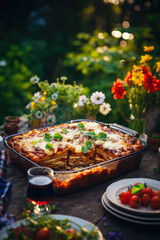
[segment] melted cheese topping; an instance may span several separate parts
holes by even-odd
[[[103,149],[113,149],[117,151],[123,147],[124,150],[128,148],[127,138],[125,138],[126,135],[114,130],[110,130],[109,128],[97,123],[93,122],[81,122],[84,124],[84,128],[79,128],[78,123],[74,123],[65,125],[63,130],[63,125],[58,126],[60,127],[52,128],[52,127],[37,131],[38,130],[34,130],[35,136],[32,136],[32,131],[27,134],[22,134],[25,138],[17,140],[20,146],[27,151],[33,152],[39,149],[44,151],[46,155],[51,155],[59,151],[59,147],[62,149],[67,147],[72,150],[73,150],[77,153],[82,153],[82,146],[85,145],[87,140],[92,141],[93,150],[97,145],[101,145]],[[94,132],[97,136],[101,132],[106,133],[107,137],[103,139],[99,138],[100,139],[96,140],[92,137],[85,135],[89,132]],[[44,138],[45,132],[49,134],[51,138],[46,142]],[[56,133],[61,135],[63,137],[59,139],[54,139],[54,136]],[[48,150],[47,144],[50,148]]]

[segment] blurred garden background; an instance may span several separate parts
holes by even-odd
[[[160,1],[156,0],[73,0],[16,0],[12,1],[6,0],[1,0],[0,11],[0,126],[4,123],[6,116],[19,116],[29,113],[25,106],[30,103],[35,92],[39,91],[39,87],[31,83],[30,79],[35,75],[39,78],[41,82],[47,80],[47,84],[55,83],[57,78],[66,77],[65,84],[83,86],[83,94],[91,94],[97,91],[105,93],[105,102],[109,103],[111,107],[111,111],[106,115],[97,113],[97,119],[104,122],[116,122],[127,126],[129,121],[130,112],[127,99],[123,100],[115,101],[111,92],[113,82],[118,78],[125,78],[127,71],[131,71],[133,65],[139,61],[144,46],[154,46],[153,56],[160,56],[160,26],[159,22],[160,18]],[[76,111],[72,117],[76,118],[81,117]],[[46,91],[45,87],[41,85],[44,93]],[[78,102],[77,98],[72,101]],[[65,106],[66,101],[61,103]]]

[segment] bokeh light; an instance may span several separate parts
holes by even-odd
[[[127,21],[123,21],[122,23],[122,27],[125,28],[129,28],[130,27],[130,23]]]
[[[99,34],[98,32],[98,38],[100,39],[104,39],[104,34],[100,32]]]
[[[113,30],[111,33],[113,37],[118,38],[119,38],[123,35],[122,34],[119,30]]]
[[[127,42],[125,40],[121,40],[120,43],[121,48],[122,47],[126,47],[127,46]]]
[[[139,5],[135,5],[134,7],[135,11],[140,11],[141,9],[141,7]]]
[[[126,40],[128,40],[130,38],[130,34],[127,32],[125,32],[122,34],[122,38]]]

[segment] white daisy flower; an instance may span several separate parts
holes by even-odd
[[[99,105],[103,103],[105,98],[105,95],[101,92],[95,91],[97,92],[94,92],[91,96],[91,102],[94,104]]]
[[[111,110],[111,105],[109,103],[105,103],[105,101],[101,106],[100,104],[99,112],[104,115],[107,115]]]
[[[5,60],[1,60],[0,62],[0,66],[3,67],[7,66],[7,64]]]
[[[32,84],[37,84],[39,81],[41,79],[37,77],[39,76],[34,75],[36,76],[33,76],[30,80]]]
[[[36,92],[35,94],[34,92],[34,97],[38,99],[41,98],[42,94],[41,96],[40,92]]]
[[[50,86],[50,88],[55,88],[53,87],[57,85],[57,83],[51,83]]]
[[[87,100],[87,99],[86,95],[82,95],[79,97],[78,106],[80,107],[84,106],[84,104]]]
[[[67,80],[67,77],[63,76],[60,78],[60,80],[65,81]]]
[[[47,118],[47,123],[50,125],[54,124],[56,122],[56,118],[55,115],[52,115]]]
[[[43,118],[43,115],[41,111],[37,111],[36,113],[36,117],[39,119]]]
[[[54,102],[55,100],[56,102],[58,95],[57,93],[53,93],[51,96],[51,98]]]

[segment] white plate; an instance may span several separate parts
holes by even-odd
[[[63,215],[53,214],[52,217],[57,219],[60,220],[67,219],[72,221],[76,223],[82,227],[84,227],[88,230],[93,230],[91,229],[96,228],[98,233],[99,238],[97,239],[99,240],[103,240],[103,238],[102,234],[99,230],[98,227],[97,227],[93,224],[83,219],[76,217],[65,215]],[[19,226],[22,222],[25,223],[25,220],[20,220],[16,222],[15,222],[1,230],[0,233],[0,239],[2,240],[8,236],[7,234],[7,230],[11,228],[15,228]],[[77,231],[79,231],[79,229],[76,225],[72,224],[71,223],[72,228]]]
[[[129,207],[129,205],[125,205],[120,202],[119,198],[119,194],[123,191],[127,191],[127,190],[130,185],[134,185],[137,182],[139,182],[143,184],[146,183],[148,187],[152,187],[154,191],[155,189],[160,190],[160,181],[155,180],[151,179],[143,178],[130,178],[126,179],[120,180],[111,184],[106,190],[106,195],[110,202],[121,208],[123,208],[123,210],[125,210],[133,212],[140,214],[160,214],[160,210],[154,210],[149,207],[145,207],[141,206],[140,208],[136,209]]]
[[[152,218],[150,215],[138,215],[134,213],[130,212],[125,212],[120,208],[117,207],[111,203],[108,199],[106,195],[106,193],[104,193],[101,199],[107,207],[116,212],[119,214],[121,214],[127,217],[130,217],[138,220],[149,221],[156,221],[160,222],[160,217],[157,217],[157,214],[155,217],[155,214]]]
[[[103,207],[110,213],[115,216],[126,221],[138,224],[145,225],[151,225],[155,226],[160,225],[160,220],[159,222],[157,221],[146,221],[138,219],[137,219],[127,216],[121,214],[116,211],[115,211],[106,205],[105,201],[104,200],[102,195],[102,199],[101,199]]]

